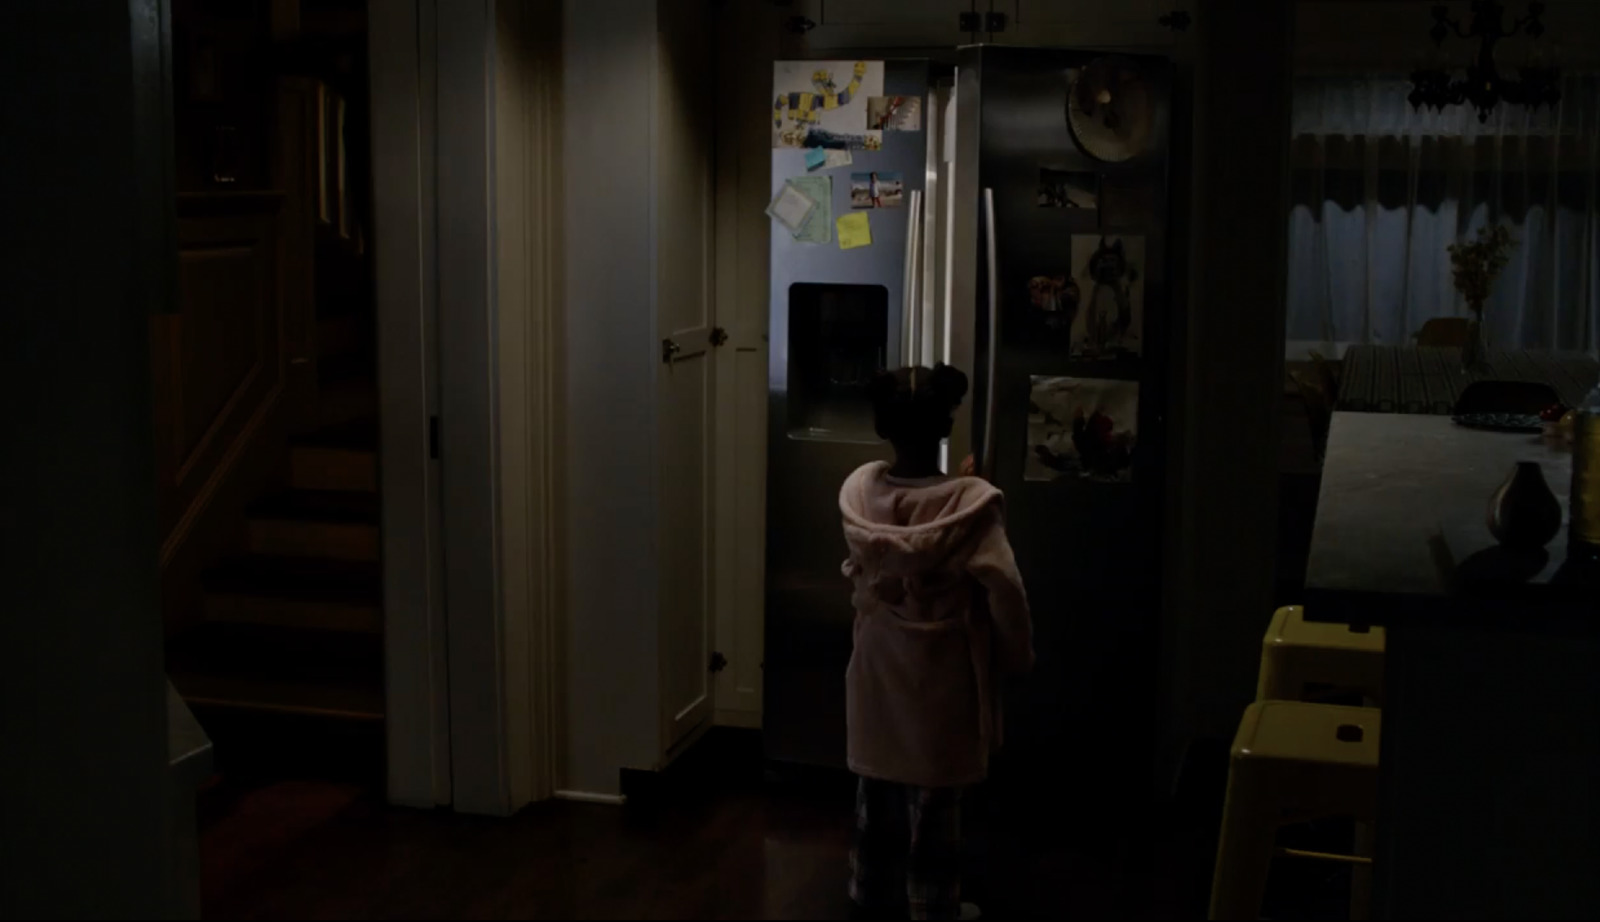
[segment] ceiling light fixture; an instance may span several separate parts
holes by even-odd
[[[1493,0],[1475,0],[1471,4],[1472,22],[1466,29],[1450,17],[1447,7],[1441,4],[1433,8],[1434,25],[1429,33],[1437,48],[1451,32],[1463,39],[1478,39],[1479,47],[1474,60],[1467,65],[1464,78],[1457,78],[1443,66],[1420,66],[1411,76],[1413,88],[1408,98],[1415,110],[1425,106],[1439,112],[1451,105],[1469,103],[1476,109],[1479,122],[1486,122],[1489,114],[1500,101],[1537,108],[1542,105],[1554,106],[1560,99],[1558,67],[1535,58],[1519,69],[1516,80],[1501,75],[1494,59],[1494,47],[1502,39],[1524,34],[1536,40],[1545,32],[1542,20],[1545,3],[1529,2],[1526,16],[1516,19],[1506,29],[1504,5]]]

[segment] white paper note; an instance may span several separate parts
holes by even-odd
[[[789,183],[785,183],[766,210],[767,214],[780,222],[792,233],[799,231],[804,225],[808,216],[816,206],[816,202],[809,198]]]

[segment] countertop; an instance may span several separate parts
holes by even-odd
[[[1307,619],[1385,625],[1402,619],[1509,620],[1530,624],[1596,622],[1593,583],[1583,582],[1574,590],[1572,570],[1565,570],[1566,525],[1544,551],[1516,555],[1499,546],[1487,528],[1488,499],[1520,460],[1540,463],[1546,481],[1565,511],[1570,483],[1570,450],[1535,434],[1490,432],[1462,427],[1443,416],[1337,412],[1331,423],[1306,576]]]

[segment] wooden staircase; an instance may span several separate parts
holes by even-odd
[[[270,758],[274,773],[326,774],[331,737],[345,748],[335,757],[369,779],[381,767],[384,708],[382,583],[377,467],[376,380],[370,324],[350,315],[319,319],[317,394],[303,435],[292,438],[281,479],[247,508],[239,550],[223,557],[201,574],[201,620],[168,640],[168,671],[172,682],[216,740],[219,766],[246,764],[257,771]],[[287,758],[305,749],[303,759]]]
[[[365,3],[346,0],[274,0],[272,16],[242,16],[217,4],[174,3],[172,28],[178,44],[228,57],[230,78],[199,93],[188,68],[175,73],[174,145],[180,207],[180,312],[152,323],[153,375],[167,403],[158,405],[157,429],[171,446],[158,486],[171,549],[162,547],[168,676],[213,740],[219,772],[383,780],[384,653],[377,463],[377,374],[372,262],[365,240],[372,223]],[[236,127],[240,147],[226,185],[209,157],[218,120]]]
[[[168,644],[168,676],[216,741],[219,768],[282,776],[337,777],[382,784],[384,703],[382,577],[380,554],[375,405],[351,399],[348,394],[377,391],[373,377],[337,376],[320,393],[316,416],[331,423],[292,440],[282,484],[261,497],[247,510],[241,552],[223,558],[202,573],[201,621],[173,637]]]
[[[168,665],[176,687],[188,698],[205,697],[205,705],[316,712],[329,710],[307,698],[307,671],[323,676],[318,654],[325,648],[381,650],[382,622],[375,428],[368,419],[314,432],[290,447],[288,488],[262,497],[248,512],[243,554],[222,559],[203,574],[203,625],[189,631],[173,646],[192,654]],[[381,683],[373,683],[367,707],[334,707],[343,714],[381,719]],[[215,656],[204,655],[213,640],[227,650]],[[240,636],[253,637],[259,644],[233,647]],[[218,684],[217,674],[238,675],[239,681]],[[203,697],[189,692],[202,687],[210,690]],[[238,694],[220,695],[218,688],[232,689]],[[293,690],[279,695],[278,682]]]

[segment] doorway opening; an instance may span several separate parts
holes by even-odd
[[[175,165],[177,298],[175,310],[151,324],[162,536],[162,586],[168,677],[213,740],[218,775],[231,780],[334,779],[382,792],[385,778],[382,572],[380,558],[376,346],[371,247],[371,161],[366,0],[171,0],[173,161]]]

